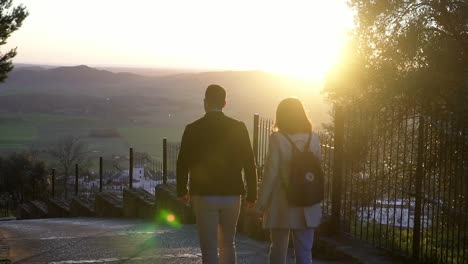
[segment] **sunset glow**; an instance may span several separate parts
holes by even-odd
[[[314,1],[219,1],[212,0],[194,1],[173,0],[169,1],[137,0],[133,1],[101,0],[62,1],[58,0],[22,0],[14,2],[26,5],[30,13],[21,31],[14,34],[9,42],[9,46],[18,46],[19,53],[14,62],[25,63],[64,65],[86,64],[93,66],[127,66],[216,70],[244,70],[257,69],[309,79],[320,79],[335,60],[346,39],[346,31],[352,27],[352,15],[344,0]]]

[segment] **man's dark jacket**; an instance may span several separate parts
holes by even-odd
[[[204,117],[186,126],[183,136],[177,162],[177,188],[178,196],[182,196],[188,193],[187,186],[188,181],[191,195],[221,196],[230,195],[240,195],[245,193],[244,182],[242,175],[242,169],[244,169],[244,175],[247,188],[247,195],[246,200],[253,203],[257,197],[257,178],[253,152],[250,143],[248,132],[244,123],[228,117],[221,112],[214,111],[206,113]]]

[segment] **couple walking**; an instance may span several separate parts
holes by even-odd
[[[311,252],[315,228],[319,225],[321,218],[320,204],[301,207],[291,206],[288,200],[284,184],[287,180],[294,148],[307,149],[320,158],[320,145],[318,135],[312,132],[312,127],[306,115],[302,103],[296,98],[285,98],[277,107],[275,129],[271,136],[262,182],[257,201],[257,177],[255,163],[247,129],[244,123],[228,117],[222,111],[226,104],[226,92],[220,85],[211,85],[206,88],[204,103],[206,114],[201,118],[186,126],[182,139],[181,146],[177,162],[177,190],[179,199],[186,203],[191,200],[195,210],[203,264],[219,263],[236,263],[235,235],[241,204],[241,198],[245,193],[246,185],[245,210],[256,210],[263,213],[263,227],[270,230],[271,238],[269,257],[269,263],[286,263],[290,231],[292,233],[296,263],[312,263]]]

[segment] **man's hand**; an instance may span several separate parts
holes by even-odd
[[[186,195],[178,197],[178,199],[182,202],[186,204],[188,204],[190,200],[190,196],[191,195],[187,194]]]
[[[255,206],[255,202],[252,202],[246,201],[246,209],[250,210],[254,208]]]

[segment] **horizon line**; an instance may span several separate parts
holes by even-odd
[[[305,82],[315,84],[319,84],[323,81],[314,79],[308,80],[303,79],[299,77],[273,71],[258,69],[244,69],[222,68],[184,68],[168,67],[166,68],[153,66],[143,65],[139,66],[133,65],[109,64],[42,64],[36,63],[14,62],[13,65],[19,65],[17,64],[25,65],[54,68],[67,67],[75,67],[84,66],[100,70],[107,70],[111,72],[118,73],[133,73],[138,75],[147,76],[168,76],[178,74],[192,73],[193,74],[200,73],[223,72],[258,72],[272,75],[276,76]],[[149,71],[156,71],[153,73],[147,73],[135,72],[127,71],[132,69],[136,70]],[[124,71],[113,71],[110,69],[114,69],[116,70],[121,69]],[[157,71],[162,71],[158,74]]]
[[[224,68],[204,67],[195,68],[187,67],[182,67],[160,66],[143,65],[127,64],[98,64],[90,63],[92,64],[80,63],[61,63],[63,64],[55,63],[42,63],[20,62],[13,62],[13,66],[18,64],[35,66],[56,67],[67,67],[86,66],[94,68],[130,68],[137,69],[160,70],[172,70],[197,72],[216,71],[254,71],[269,72],[269,71],[256,68],[232,68],[222,67]]]

